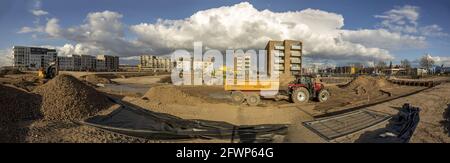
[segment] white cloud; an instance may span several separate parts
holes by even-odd
[[[353,31],[349,30],[343,30],[341,34],[343,39],[350,42],[357,43],[361,44],[367,47],[387,49],[390,50],[395,50],[409,48],[415,49],[420,48],[425,48],[427,44],[425,37],[419,36],[404,35],[397,33],[393,33],[388,31],[384,29],[371,30],[367,29],[363,29],[361,30],[357,30]]]
[[[64,56],[76,54],[80,54],[97,55],[105,52],[101,50],[94,46],[91,46],[83,44],[76,44],[75,46],[71,44],[65,44],[64,46],[60,47],[56,47],[56,48],[58,51],[58,55],[62,55]]]
[[[380,23],[380,27],[386,28],[392,31],[398,32],[411,33],[416,33],[417,31],[417,25],[418,25],[417,21],[419,18],[420,13],[419,12],[419,7],[415,6],[405,5],[406,6],[398,7],[398,6],[393,9],[390,10],[385,12],[381,15],[375,15],[375,18],[380,18],[384,20]]]
[[[27,33],[40,32],[44,32],[44,30],[42,26],[38,26],[36,27],[23,27],[16,33],[23,34]]]
[[[429,56],[435,61],[435,65],[439,66],[443,65],[446,66],[450,66],[450,57],[446,56]]]
[[[61,33],[59,24],[58,23],[59,20],[55,18],[51,18],[53,19],[49,19],[45,27],[45,32],[51,36],[54,37],[59,37]]]
[[[45,29],[46,32],[50,37],[61,38],[76,42],[76,45],[71,45],[74,53],[96,55],[99,53],[105,53],[124,56],[139,55],[146,52],[146,47],[140,47],[139,43],[132,41],[126,39],[124,34],[125,28],[121,21],[122,15],[116,12],[108,11],[99,12],[89,13],[84,24],[68,28],[61,28],[59,24],[58,25],[59,20],[55,18],[50,19],[47,23]]]
[[[49,14],[48,12],[40,9],[35,9],[31,10],[31,13],[36,16],[41,16]]]
[[[376,15],[373,17],[382,19],[382,22],[378,25],[382,28],[384,28],[394,32],[402,33],[415,34],[424,36],[439,37],[443,36],[447,36],[450,34],[445,33],[440,26],[436,24],[423,26],[419,25],[418,21],[420,17],[420,8],[416,6],[406,5],[401,7],[395,7],[395,8],[385,12],[381,15]]]
[[[34,2],[33,9],[30,10],[31,13],[35,16],[35,20],[33,21],[34,27],[25,26],[20,29],[17,33],[21,34],[32,33],[44,32],[45,29],[44,28],[41,24],[40,26],[40,16],[48,15],[49,14],[48,12],[41,9],[42,4],[40,0],[35,0]],[[34,34],[31,36],[35,37],[36,35]]]
[[[425,36],[435,36],[440,37],[445,36],[449,36],[449,34],[442,31],[444,30],[438,25],[435,24],[426,26],[420,28],[421,33]]]
[[[315,58],[342,59],[346,59],[350,58],[360,60],[385,59],[393,59],[392,55],[386,50],[378,48],[369,48],[357,43],[350,42],[345,40],[339,39],[341,30],[344,25],[344,20],[343,16],[335,13],[312,9],[306,9],[301,11],[289,12],[274,12],[267,10],[258,11],[249,2],[245,2],[232,6],[228,6],[200,11],[185,19],[179,20],[160,20],[154,24],[144,23],[131,26],[130,28],[132,32],[136,33],[139,43],[152,47],[155,52],[159,53],[163,53],[168,50],[181,48],[192,49],[192,42],[201,40],[206,47],[224,50],[228,48],[259,49],[264,48],[268,40],[282,40],[287,39],[302,40],[304,43],[305,53],[309,56]]]
[[[74,43],[58,48],[61,54],[67,55],[72,53],[97,55],[99,53],[103,53],[124,56],[136,56],[144,53],[158,55],[170,53],[177,49],[185,49],[192,50],[194,41],[201,41],[205,47],[222,50],[229,49],[263,49],[268,40],[283,40],[287,39],[300,40],[304,42],[304,51],[307,56],[314,59],[351,60],[367,61],[378,60],[390,60],[394,57],[388,50],[407,48],[420,48],[426,46],[425,37],[408,35],[397,33],[384,29],[369,30],[371,29],[350,30],[344,29],[344,17],[338,14],[314,9],[307,9],[299,11],[275,12],[268,10],[256,10],[248,1],[231,6],[227,6],[199,11],[184,19],[173,20],[161,19],[154,23],[144,23],[128,26],[122,23],[123,15],[112,11],[108,11],[89,13],[83,24],[66,28],[60,26],[57,18],[48,19],[47,23],[41,30],[51,37],[65,39]],[[390,11],[376,17],[392,20],[401,20],[404,22],[396,24],[417,24],[418,14],[414,14],[416,9],[413,7],[407,11]],[[125,36],[126,30],[130,30],[135,39]],[[23,30],[23,32],[40,32],[31,28]]]

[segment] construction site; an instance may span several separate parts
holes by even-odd
[[[351,77],[318,77],[307,75],[296,74],[294,79],[280,78],[279,83],[289,83],[285,94],[279,93],[274,97],[264,97],[251,93],[255,87],[231,87],[227,85],[173,85],[169,72],[84,72],[56,71],[49,68],[43,72],[23,72],[16,70],[3,70],[0,79],[1,114],[0,142],[61,143],[156,143],[160,142],[217,143],[259,142],[284,143],[389,143],[393,142],[404,143],[436,143],[449,142],[450,76],[430,76],[419,79],[396,78],[395,76],[377,76],[363,75]]]

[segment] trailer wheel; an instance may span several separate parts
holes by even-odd
[[[255,106],[259,104],[260,102],[260,96],[257,94],[251,94],[253,95],[248,95],[246,98],[246,100],[247,104],[251,106]]]
[[[320,91],[317,98],[319,102],[324,102],[328,100],[330,95],[330,93],[325,89],[324,89],[320,90]]]
[[[237,91],[233,91],[231,94],[231,98],[233,102],[233,103],[237,104],[241,104],[243,103],[245,99],[245,95],[241,92]]]
[[[297,104],[304,103],[305,103],[309,101],[309,97],[310,97],[309,93],[307,89],[303,87],[301,87],[296,89],[295,89],[291,95],[291,98],[294,103],[299,103]]]

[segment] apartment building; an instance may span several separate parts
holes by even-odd
[[[83,71],[95,71],[96,69],[96,58],[95,56],[87,55],[79,55],[80,61],[80,70]]]
[[[81,56],[77,55],[73,55],[69,56],[59,56],[58,59],[58,66],[59,70],[66,71],[80,71],[81,69]]]
[[[302,49],[302,41],[287,40],[282,41],[269,41],[266,46],[267,54],[268,67],[267,67],[269,74],[272,70],[271,69],[270,63],[274,62],[274,69],[279,72],[280,76],[284,75],[285,76],[294,76],[302,73],[302,56],[303,58]]]
[[[167,57],[156,56],[148,55],[141,55],[140,58],[140,66],[143,68],[148,68],[161,70],[170,71],[171,67],[171,59]]]
[[[104,60],[96,59],[96,71],[107,71],[105,61]]]
[[[104,63],[104,69],[107,71],[118,71],[119,69],[119,57],[115,56],[105,55],[98,55],[97,58],[97,60],[101,60],[101,62],[105,62]],[[101,66],[102,67],[103,65],[101,65]],[[101,64],[103,63],[99,63]]]
[[[62,56],[58,57],[58,65],[60,70],[67,71],[117,71],[119,67],[119,57],[115,56],[100,55],[96,57],[95,56],[85,55],[73,55],[69,56]]]
[[[52,49],[36,47],[16,46],[14,46],[13,49],[14,62],[13,66],[18,68],[22,68],[34,70],[37,70],[42,67],[46,67],[48,65],[52,62],[56,62],[57,58],[57,54],[56,49]]]

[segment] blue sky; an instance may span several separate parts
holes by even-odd
[[[1,0],[0,5],[0,49],[7,49],[15,45],[28,45],[61,47],[67,44],[75,45],[80,43],[86,45],[92,43],[92,41],[73,39],[66,36],[59,36],[49,37],[47,31],[19,32],[24,27],[33,28],[37,26],[44,28],[47,22],[53,18],[58,19],[58,27],[67,29],[85,24],[89,13],[102,12],[106,10],[121,14],[120,21],[123,25],[123,39],[130,40],[135,40],[140,36],[127,28],[142,23],[157,24],[157,19],[170,20],[183,20],[200,11],[227,6],[233,6],[243,1],[227,0],[173,0],[159,1],[137,0],[24,0]],[[289,11],[300,11],[310,8],[343,16],[344,22],[343,30],[350,30],[357,31],[363,29],[375,30],[380,29],[386,29],[390,32],[403,35],[421,37],[425,38],[426,46],[418,48],[391,48],[387,49],[395,62],[403,58],[413,60],[427,53],[444,58],[450,56],[450,20],[450,1],[442,0],[427,1],[423,0],[363,0],[343,0],[339,1],[331,0],[280,0],[276,1],[268,0],[248,1],[254,8],[260,11],[267,9],[274,13],[285,13]],[[409,33],[400,31],[394,31],[385,26],[380,25],[384,19],[374,15],[382,15],[391,10],[401,8],[405,6],[414,6],[419,17],[413,21],[417,23],[416,29],[419,29],[434,25],[440,29],[431,31],[443,34],[436,36],[426,36],[422,33],[418,32]],[[101,50],[109,51],[105,45],[95,38],[95,44],[99,44]],[[47,13],[40,16],[33,15],[31,10],[41,10]],[[321,55],[319,50],[317,56],[331,59],[335,59],[329,55]],[[163,53],[171,50],[161,51],[149,51],[153,53]],[[145,46],[157,46],[150,41]],[[124,56],[132,56],[130,53]]]

